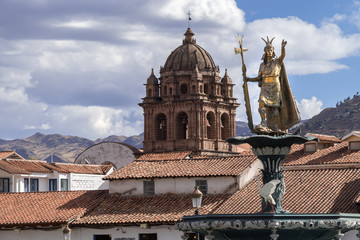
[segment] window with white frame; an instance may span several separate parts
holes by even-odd
[[[154,181],[144,181],[143,184],[144,195],[154,195],[155,193],[155,185]]]
[[[205,179],[199,179],[195,180],[195,186],[198,186],[200,191],[205,195],[208,193],[208,187],[207,180]]]
[[[10,192],[10,179],[8,178],[0,178],[0,192]]]
[[[68,179],[61,179],[61,191],[68,191]]]

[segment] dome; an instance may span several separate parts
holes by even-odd
[[[200,46],[196,44],[196,40],[193,38],[194,34],[190,28],[188,28],[185,34],[185,38],[182,45],[177,48],[171,53],[167,59],[163,68],[163,71],[167,71],[171,70],[178,71],[184,70],[182,71],[194,70],[197,65],[199,70],[206,70],[213,71],[216,67],[214,62],[210,54]]]

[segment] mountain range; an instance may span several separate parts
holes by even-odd
[[[330,107],[323,110],[321,112],[305,122],[299,125],[302,134],[309,133],[309,132],[322,134],[333,135],[340,138],[348,134],[352,131],[360,131],[360,96],[358,93],[352,96],[354,97],[349,97],[337,103],[335,107]]]
[[[49,162],[73,162],[80,153],[92,145],[103,142],[120,142],[128,144],[138,148],[142,148],[142,142],[144,137],[143,133],[129,137],[112,135],[105,138],[99,138],[94,141],[89,139],[75,136],[66,136],[58,134],[47,134],[37,133],[25,139],[6,140],[0,139],[0,151],[9,151],[7,150],[15,151],[26,159],[36,159],[45,160]],[[250,134],[247,123],[241,122],[237,122],[236,127],[238,135],[245,136]]]
[[[60,161],[73,162],[80,153],[92,145],[103,142],[120,142],[128,144],[138,148],[142,148],[143,134],[128,137],[112,135],[105,138],[99,138],[94,141],[85,138],[74,136],[66,136],[58,134],[50,134],[46,135],[41,133],[37,133],[25,139],[7,140],[0,139],[0,150],[8,150],[15,151],[26,159],[36,159],[45,160],[49,162],[53,161],[62,162]],[[309,133],[315,133],[333,135],[340,138],[354,130],[360,130],[360,95],[356,94],[351,98],[349,97],[343,101],[338,102],[336,107],[326,108],[317,115],[310,119],[303,121],[295,127],[300,130],[302,135]],[[249,136],[250,132],[247,123],[240,121],[236,122],[236,136]]]

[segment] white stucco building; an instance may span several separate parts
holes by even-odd
[[[66,163],[47,163],[46,161],[34,160],[26,160],[16,153],[11,151],[4,151],[0,153],[1,160],[0,161],[0,192],[31,192],[54,191],[94,190],[99,189],[109,189],[108,181],[103,180],[104,177],[111,173],[116,169],[111,165],[78,164]]]

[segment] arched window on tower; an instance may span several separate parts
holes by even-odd
[[[204,84],[204,93],[207,94],[208,94],[208,84]]]
[[[188,139],[188,117],[186,113],[185,112],[181,112],[180,114],[179,112],[177,119],[176,118],[176,123],[177,139]]]
[[[148,97],[152,97],[152,89],[148,89]]]
[[[216,139],[216,135],[215,118],[215,114],[212,112],[208,112],[206,116],[206,122],[207,138],[210,139]]]
[[[167,94],[167,86],[164,86],[164,96],[168,95]]]
[[[221,130],[221,139],[224,140],[225,140],[231,137],[230,134],[230,126],[229,115],[227,113],[223,113],[221,116],[221,120],[220,124]]]
[[[165,114],[161,113],[159,114],[158,114],[155,120],[155,130],[156,140],[161,141],[163,141],[167,139],[167,119]]]

